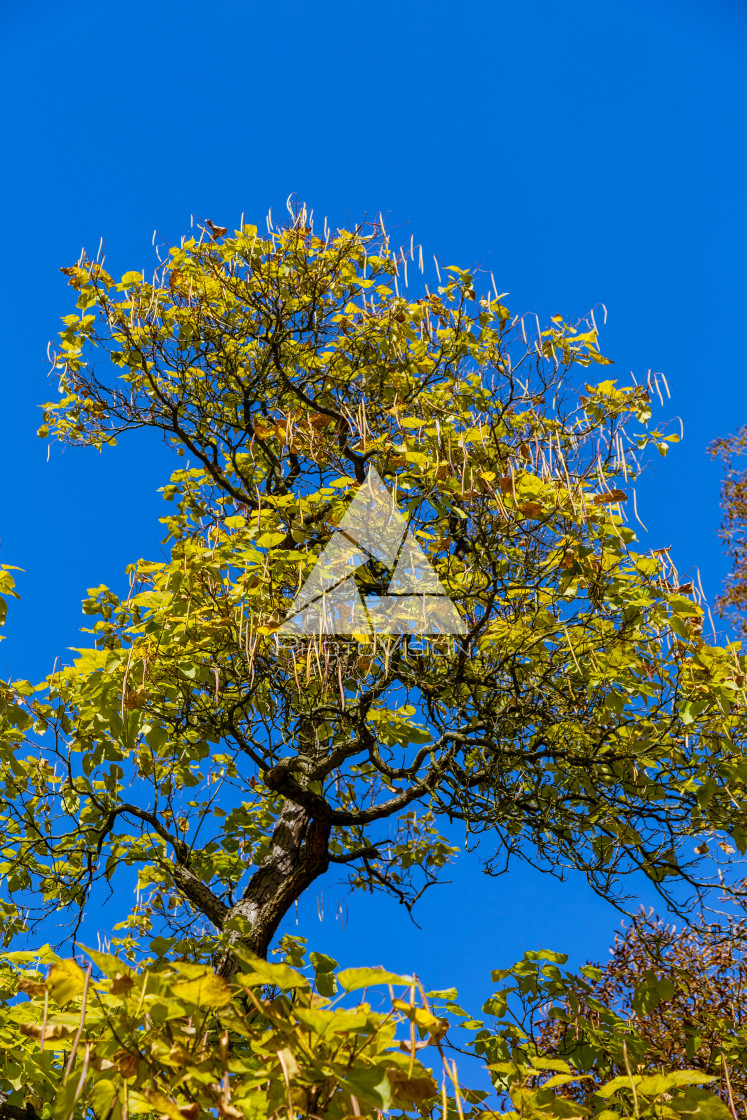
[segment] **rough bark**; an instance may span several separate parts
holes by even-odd
[[[305,808],[288,800],[284,805],[276,824],[267,858],[248,883],[241,900],[225,913],[223,924],[233,917],[243,917],[251,926],[251,933],[231,932],[231,943],[240,942],[262,957],[266,957],[272,939],[282,919],[292,905],[315,879],[326,871],[330,862],[328,846],[331,823],[313,818]],[[222,958],[218,967],[219,973],[226,978],[233,976],[240,966],[236,958],[229,950]]]
[[[27,1104],[25,1107],[15,1106],[2,1102],[0,1105],[0,1120],[31,1120],[40,1120],[39,1116],[31,1104]]]

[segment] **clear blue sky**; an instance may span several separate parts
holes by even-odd
[[[229,0],[99,4],[37,0],[30,6],[4,4],[0,22],[6,168],[0,186],[4,238],[2,358],[4,422],[0,561],[25,568],[0,655],[0,675],[40,679],[69,646],[82,645],[80,602],[87,587],[104,582],[121,589],[126,562],[159,553],[164,455],[157,442],[134,438],[109,454],[48,450],[35,436],[41,403],[55,391],[47,377],[46,346],[71,308],[59,266],[75,262],[82,245],[95,254],[102,236],[112,270],[150,266],[152,233],[177,240],[194,214],[230,226],[282,209],[290,191],[338,225],[383,210],[390,222],[448,263],[489,265],[513,310],[574,316],[603,301],[609,313],[601,344],[621,377],[663,369],[673,394],[667,410],[684,421],[686,441],[653,466],[638,503],[652,546],[671,545],[681,571],[699,564],[707,594],[714,596],[727,569],[718,543],[718,471],[705,454],[706,443],[747,420],[742,333],[745,313],[745,152],[747,10],[734,0],[629,0],[453,4],[444,0],[264,5]],[[335,919],[337,890],[326,885],[322,926],[313,895],[302,902],[300,932],[347,963],[375,962],[422,973],[430,984],[456,983],[473,1000],[488,981],[488,969],[508,964],[526,947],[565,948],[575,962],[604,954],[619,917],[576,879],[562,886],[521,869],[497,882],[479,877],[474,857],[464,857],[451,885],[435,889],[421,904],[419,932],[392,903],[348,897],[345,931]]]

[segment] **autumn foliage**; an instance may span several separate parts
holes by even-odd
[[[721,490],[721,505],[723,513],[721,536],[732,565],[725,584],[725,590],[716,601],[720,611],[732,619],[741,633],[747,633],[747,518],[747,471],[739,468],[738,461],[747,446],[747,428],[742,428],[734,436],[722,437],[712,442],[709,449],[712,456],[718,456],[722,462],[725,473]]]
[[[0,1085],[9,1092],[0,1117],[29,1106],[45,1120],[91,1117],[373,1117],[393,1108],[414,1116],[476,1117],[502,1103],[523,1115],[681,1116],[725,1114],[703,1070],[664,1072],[614,1008],[605,1023],[636,1061],[581,1105],[572,1086],[586,1075],[579,1055],[543,1054],[516,1008],[561,1005],[578,980],[562,970],[560,954],[534,953],[492,977],[499,985],[479,1019],[461,1010],[454,994],[425,992],[416,978],[348,969],[281,936],[284,919],[300,896],[332,874],[411,909],[459,852],[454,825],[482,849],[489,875],[520,859],[560,875],[574,868],[603,896],[619,900],[622,876],[643,875],[665,899],[693,907],[721,880],[724,867],[697,854],[705,833],[747,850],[745,659],[736,644],[710,644],[702,632],[703,605],[664,551],[645,552],[636,540],[636,480],[649,447],[664,455],[678,437],[652,421],[652,384],[614,378],[594,319],[535,326],[511,313],[491,278],[454,266],[419,281],[416,246],[395,247],[382,224],[320,231],[303,208],[283,227],[228,229],[211,223],[171,248],[150,277],[130,270],[118,279],[85,255],[64,270],[74,297],[53,361],[60,393],[45,405],[40,437],[108,453],[134,429],[152,430],[173,450],[175,470],[163,482],[165,547],[159,559],[133,561],[122,588],[88,588],[86,643],[38,684],[14,678],[0,684],[0,905],[6,988],[0,1023]],[[459,621],[459,640],[382,631],[371,620],[344,640],[324,630],[291,643],[281,631],[296,599],[374,468]],[[373,548],[353,574],[362,603],[386,597],[391,573]],[[106,891],[119,911],[99,953],[79,943]],[[452,1064],[456,1036],[482,1063],[482,1085],[466,1089]],[[75,930],[67,958],[38,943],[62,917]],[[0,622],[15,591],[12,568],[0,569]]]

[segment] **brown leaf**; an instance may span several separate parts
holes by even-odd
[[[31,996],[43,996],[46,990],[46,984],[22,977],[19,981],[18,986],[19,990]]]
[[[398,1100],[410,1103],[416,1103],[428,1100],[436,1096],[438,1092],[438,1087],[434,1079],[429,1076],[408,1078],[406,1071],[394,1067],[386,1071],[391,1086],[393,1094]]]
[[[223,1101],[218,1101],[218,1111],[223,1120],[245,1120],[245,1115],[229,1104]]]
[[[45,1040],[51,1040],[67,1038],[73,1034],[77,1028],[62,1024],[47,1022],[44,1032]],[[42,1023],[20,1023],[19,1028],[21,1033],[28,1037],[41,1040],[43,1025]]]
[[[130,975],[118,973],[117,974],[111,984],[111,991],[113,995],[127,994],[133,985],[133,981]]]
[[[223,236],[227,233],[227,227],[222,227],[214,224],[210,219],[206,219],[205,221],[211,232],[213,240],[215,240]]]
[[[414,1044],[409,1040],[402,1040],[399,1044],[399,1049],[409,1055],[414,1051],[416,1052],[430,1045],[430,1039],[424,1040],[416,1040]]]
[[[622,490],[614,489],[608,492],[596,495],[592,498],[592,502],[597,505],[610,504],[627,501],[627,495]]]
[[[138,1070],[139,1055],[125,1050],[119,1050],[113,1056],[112,1061],[123,1077],[128,1078],[134,1076]]]
[[[145,706],[146,700],[145,690],[141,689],[128,691],[125,697],[124,704],[125,709],[129,710],[136,709],[141,709]]]

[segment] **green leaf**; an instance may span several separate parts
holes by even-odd
[[[501,1018],[505,1015],[507,1008],[507,1001],[504,993],[497,993],[486,1001],[483,1007],[483,1012],[497,1018]]]
[[[733,1115],[729,1107],[715,1094],[698,1088],[690,1088],[686,1092],[674,1094],[666,1104],[682,1116],[691,1117],[695,1120],[733,1120]]]
[[[642,1078],[637,1086],[637,1090],[641,1095],[655,1098],[664,1093],[669,1093],[675,1087],[706,1084],[716,1080],[713,1076],[698,1071],[688,1070],[680,1070],[669,1073],[657,1074]]]
[[[523,957],[527,960],[547,960],[557,964],[565,964],[568,960],[568,954],[547,950],[539,951],[526,951]]]
[[[704,613],[702,608],[692,600],[679,595],[672,595],[668,601],[670,606],[674,612],[678,615],[687,617],[692,616],[700,616]]]
[[[372,1068],[353,1071],[344,1078],[342,1085],[358,1099],[383,1110],[390,1108],[392,1099],[391,1088],[386,1069],[381,1067],[372,1067]]]
[[[316,952],[310,952],[310,960],[315,971],[315,982],[318,993],[331,999],[337,991],[337,983],[334,970],[339,963],[329,956]]]

